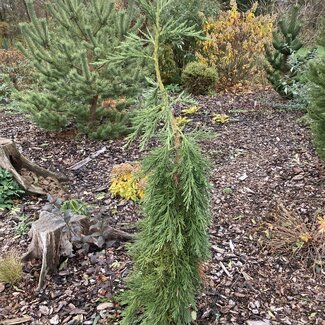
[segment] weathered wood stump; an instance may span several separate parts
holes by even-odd
[[[91,234],[92,230],[88,217],[79,215],[72,215],[67,221],[61,213],[54,213],[46,211],[42,211],[40,214],[39,219],[32,224],[29,234],[32,240],[27,253],[22,258],[23,261],[27,261],[33,259],[42,259],[42,265],[37,290],[41,289],[44,284],[45,278],[47,274],[56,272],[59,265],[60,259],[63,256],[68,257],[72,255],[73,249],[73,245],[79,242],[86,242],[91,244],[95,242],[95,241]],[[111,227],[106,227],[103,233],[103,241],[115,239],[128,240],[133,239],[133,235],[120,230],[115,229]],[[97,230],[95,226],[94,230]]]
[[[0,167],[9,171],[13,176],[17,183],[21,185],[27,193],[44,195],[46,192],[43,188],[33,183],[27,178],[22,175],[20,171],[25,170],[31,172],[37,176],[37,177],[41,176],[45,178],[50,178],[57,181],[65,181],[68,179],[64,176],[58,175],[39,166],[35,164],[22,155],[17,148],[12,140],[4,138],[0,138]]]
[[[39,278],[38,289],[42,288],[47,271],[54,272],[57,268],[61,254],[62,247],[61,249],[62,234],[63,230],[66,226],[64,219],[62,218],[44,211],[40,215],[39,219],[33,223],[30,232],[30,236],[32,237],[32,241],[26,254],[23,258],[23,260],[29,260],[35,258],[40,258],[42,261],[42,266]]]

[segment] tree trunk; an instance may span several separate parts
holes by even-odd
[[[47,194],[45,190],[41,187],[34,184],[27,178],[22,175],[20,171],[25,170],[31,172],[37,177],[41,176],[45,178],[50,178],[56,181],[65,181],[68,179],[64,176],[60,176],[37,165],[30,161],[20,153],[12,140],[4,138],[0,138],[0,168],[5,169],[11,173],[17,182],[27,193],[34,194],[38,194],[42,195]]]
[[[90,112],[90,122],[91,126],[95,126],[97,117],[97,105],[99,96],[97,95],[95,95],[92,99],[91,103]]]

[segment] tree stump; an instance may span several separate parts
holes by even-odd
[[[45,277],[48,272],[55,272],[57,268],[61,254],[61,248],[62,232],[66,225],[64,219],[59,216],[44,211],[40,215],[39,219],[33,223],[30,232],[30,236],[32,237],[32,241],[27,252],[23,258],[23,260],[29,260],[35,258],[40,258],[42,261],[42,266],[39,278],[38,289],[42,287],[44,283]]]
[[[71,215],[67,221],[62,214],[42,211],[37,221],[33,222],[29,234],[32,240],[27,252],[22,258],[23,262],[33,259],[42,259],[42,265],[37,290],[42,288],[47,274],[56,272],[59,265],[60,259],[63,256],[68,257],[72,255],[74,243],[86,242],[90,244],[94,243],[94,237],[92,237],[92,231],[97,231],[95,226],[93,230],[88,217],[80,215]],[[131,240],[134,236],[123,231],[115,229],[111,227],[107,227],[103,233],[103,241],[114,239]]]
[[[9,171],[20,186],[22,186],[27,193],[44,195],[46,192],[43,188],[34,184],[27,178],[22,175],[20,171],[25,170],[31,172],[37,177],[41,176],[45,178],[50,178],[58,182],[67,180],[66,176],[58,175],[39,166],[35,164],[22,155],[17,148],[12,140],[4,138],[0,138],[0,167]]]

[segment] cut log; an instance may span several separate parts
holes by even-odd
[[[34,194],[38,194],[43,195],[47,193],[42,187],[32,183],[30,180],[22,175],[22,169],[32,173],[38,177],[50,178],[58,182],[68,180],[65,176],[54,173],[43,168],[35,164],[22,155],[17,148],[12,140],[4,138],[0,138],[0,167],[9,171],[20,186],[22,186],[27,193]]]
[[[72,255],[74,244],[82,242],[94,243],[91,233],[91,227],[88,216],[72,215],[67,222],[61,213],[54,213],[46,211],[42,211],[40,214],[39,219],[32,224],[29,234],[32,239],[31,243],[27,252],[22,258],[23,261],[27,261],[35,258],[43,260],[37,289],[39,290],[43,287],[45,278],[47,274],[56,272],[59,265],[60,259],[63,256],[68,257]],[[113,239],[130,240],[134,238],[131,234],[107,226],[102,236],[105,242]]]

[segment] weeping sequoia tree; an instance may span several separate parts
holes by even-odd
[[[142,163],[142,172],[148,178],[143,203],[144,217],[140,224],[140,230],[136,240],[130,247],[130,253],[135,264],[127,280],[127,290],[122,294],[121,301],[126,306],[122,324],[171,325],[190,324],[196,317],[196,297],[202,281],[202,264],[209,256],[208,227],[210,223],[208,171],[210,166],[203,156],[197,141],[204,136],[204,132],[195,131],[185,134],[183,129],[176,123],[173,107],[188,100],[183,94],[176,98],[169,96],[162,82],[159,61],[159,51],[162,45],[171,42],[180,42],[183,37],[195,37],[199,36],[195,30],[174,18],[168,17],[168,6],[173,2],[169,0],[138,0],[139,6],[148,19],[148,30],[140,34],[130,34],[119,48],[120,52],[110,59],[110,63],[121,64],[130,59],[145,58],[151,61],[155,68],[155,80],[147,79],[150,85],[144,95],[141,107],[133,118],[134,132],[130,137],[130,142],[139,136],[141,149],[146,148],[149,141],[155,139],[158,143],[156,148],[151,150]]]
[[[128,131],[128,118],[127,109],[138,88],[137,83],[140,79],[141,63],[125,60],[122,65],[112,67],[107,64],[95,65],[99,61],[114,53],[114,48],[122,42],[127,33],[138,30],[143,22],[141,15],[134,5],[134,1],[128,1],[127,9],[122,9],[117,6],[114,1],[100,0],[87,1],[79,0],[61,0],[51,1],[48,7],[51,16],[48,20],[37,18],[32,0],[26,0],[28,11],[31,21],[20,26],[24,37],[24,46],[20,46],[21,50],[32,63],[39,76],[39,82],[35,89],[27,92],[21,97],[23,105],[38,125],[50,130],[60,130],[71,124],[77,126],[79,130],[96,138],[110,138],[118,136]]]

